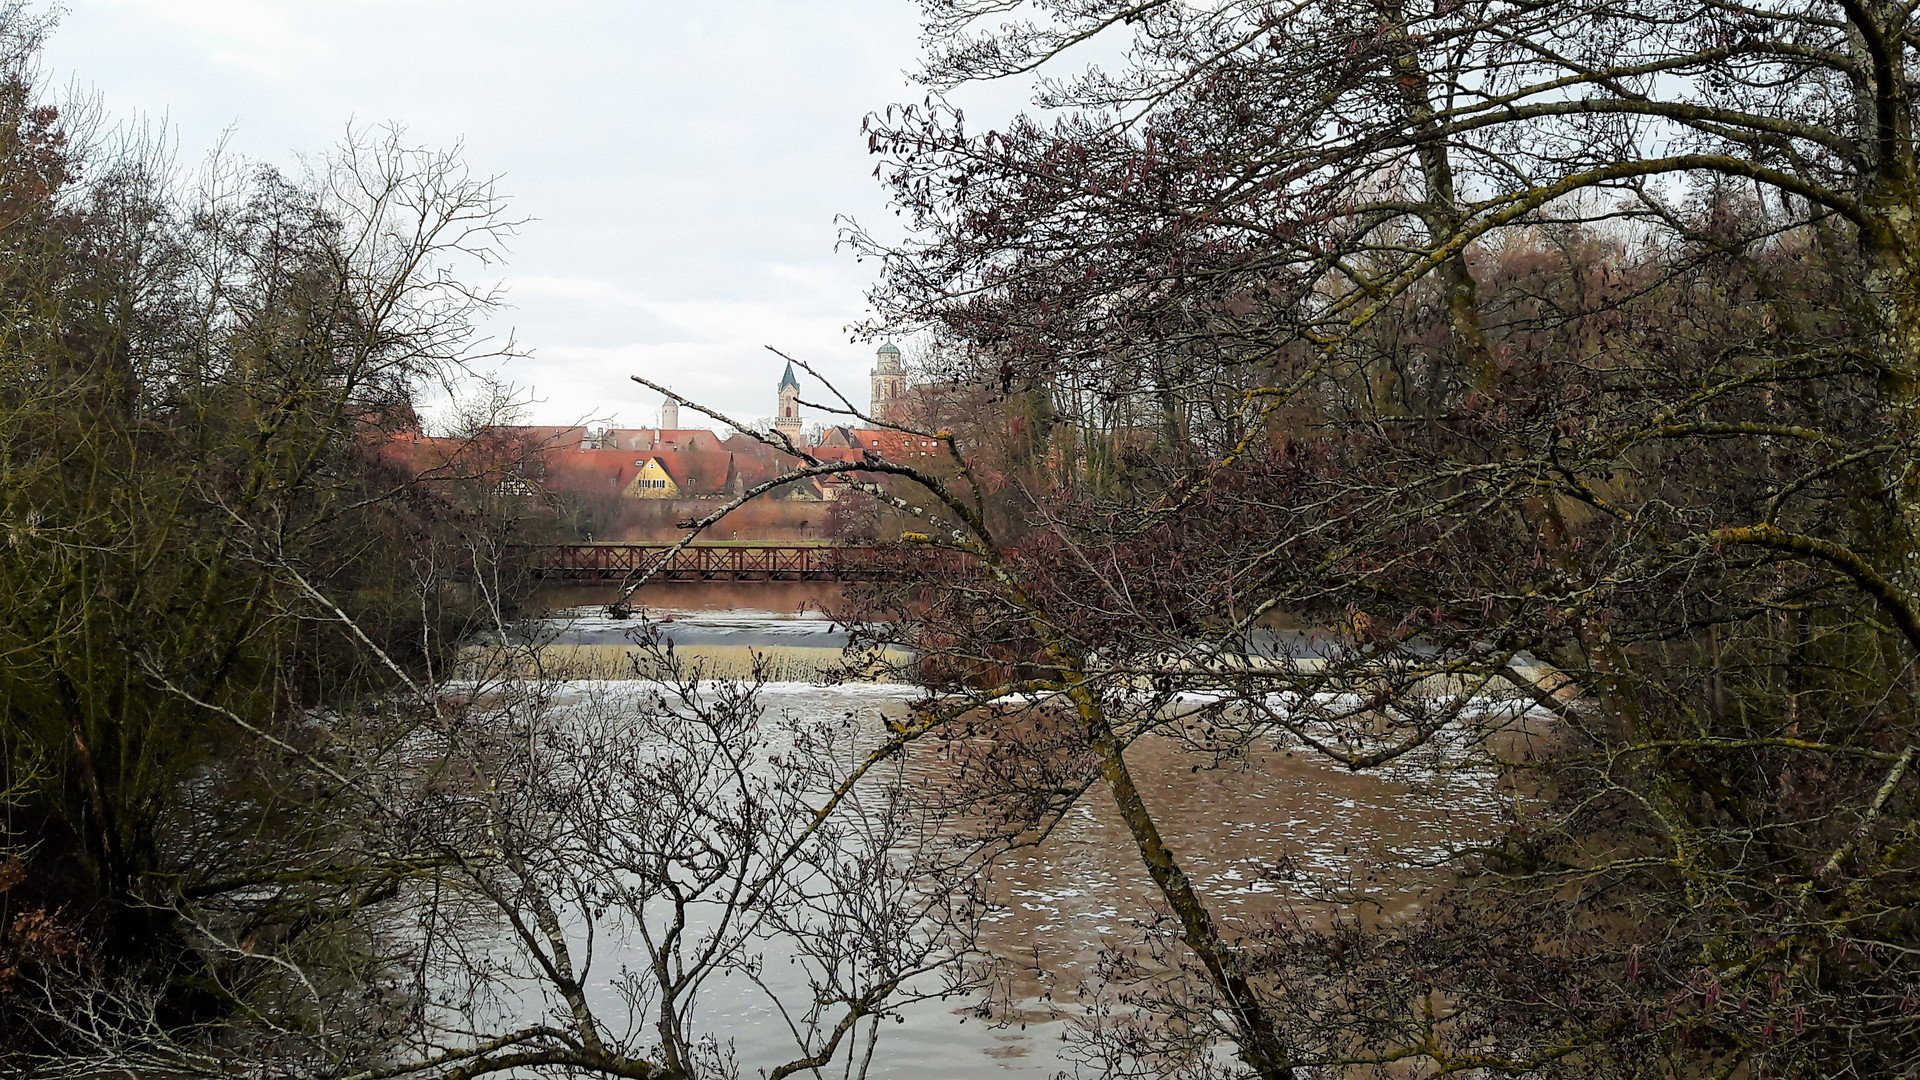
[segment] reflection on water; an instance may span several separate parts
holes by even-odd
[[[1150,737],[1127,752],[1138,783],[1172,849],[1228,931],[1255,926],[1291,895],[1275,868],[1282,864],[1379,899],[1389,913],[1408,905],[1372,875],[1433,865],[1449,850],[1490,828],[1500,808],[1489,776],[1441,766],[1443,750],[1378,773],[1353,774],[1307,754],[1268,748],[1218,768],[1205,768],[1169,740]],[[1009,855],[994,872],[989,893],[998,906],[985,927],[982,944],[1013,970],[1014,1023],[994,1025],[973,1016],[970,1002],[929,1002],[909,1007],[906,1024],[885,1026],[869,1076],[1039,1077],[1074,1071],[1061,1052],[1064,1026],[1045,1002],[1070,1002],[1077,982],[1091,974],[1103,947],[1138,940],[1140,924],[1152,917],[1154,890],[1123,826],[1097,786],[1039,846]],[[756,649],[826,649],[844,641],[844,633],[824,618],[736,610],[670,613],[661,630],[679,646],[750,646]],[[793,1055],[784,1025],[764,997],[748,988],[715,986],[700,1010],[710,1031],[735,1041],[745,1074]],[[787,680],[766,685],[762,700],[770,710],[807,718],[858,715],[878,732],[883,718],[903,715],[916,690],[892,684],[819,685]],[[560,643],[619,645],[633,625],[589,611],[549,626]],[[941,765],[938,755],[920,755],[909,765],[932,781]],[[610,967],[645,963],[638,951],[616,950]]]

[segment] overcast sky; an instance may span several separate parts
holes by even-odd
[[[419,142],[445,146],[460,140],[474,169],[499,176],[516,212],[530,217],[505,269],[511,307],[504,320],[534,354],[505,373],[534,392],[536,423],[611,416],[632,427],[656,422],[658,398],[627,380],[641,373],[742,417],[770,415],[779,362],[761,346],[773,344],[818,363],[863,401],[873,344],[850,344],[845,327],[862,316],[871,267],[835,250],[836,215],[890,220],[858,127],[865,113],[925,95],[905,78],[918,59],[917,7],[908,0],[706,0],[672,3],[649,0],[71,0],[44,58],[51,81],[99,92],[111,116],[162,119],[176,132],[182,163],[193,164],[230,128],[229,147],[250,157],[289,166],[339,140],[348,123],[401,122]],[[1012,107],[1011,87],[980,101]]]

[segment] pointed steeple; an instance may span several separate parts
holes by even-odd
[[[778,409],[774,424],[776,430],[783,433],[792,441],[800,438],[802,421],[800,416],[799,385],[790,360],[777,388]]]

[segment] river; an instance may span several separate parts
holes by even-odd
[[[1377,869],[1430,866],[1447,851],[1494,826],[1502,810],[1495,786],[1483,772],[1439,767],[1431,756],[1375,773],[1354,774],[1306,754],[1268,747],[1224,764],[1199,761],[1165,739],[1148,738],[1129,748],[1128,762],[1174,853],[1230,932],[1256,924],[1293,896],[1273,868],[1282,864],[1375,896],[1389,914],[1406,911],[1411,899],[1369,879]],[[979,1018],[976,1001],[927,1001],[907,1008],[904,1023],[883,1025],[867,1076],[1046,1077],[1075,1074],[1068,1007],[1106,949],[1134,940],[1153,910],[1151,882],[1102,788],[1095,786],[1039,846],[1010,855],[996,867],[988,890],[993,906],[980,945],[1004,962],[1003,1003],[996,1023]],[[833,657],[846,638],[824,617],[730,608],[653,612],[678,651],[725,668],[759,652],[786,676]],[[702,998],[702,1027],[733,1043],[745,1076],[794,1056],[788,1030],[762,994],[720,984]],[[766,707],[803,717],[857,714],[877,730],[883,718],[903,715],[918,691],[906,685],[825,685],[785,677],[765,687]],[[609,619],[597,609],[579,607],[544,625],[557,644],[597,653],[621,648],[632,624]],[[603,962],[639,964],[638,952],[617,946]],[[820,1075],[844,1076],[844,1059]]]

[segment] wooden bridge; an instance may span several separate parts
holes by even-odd
[[[669,543],[589,543],[528,547],[527,569],[536,576],[557,580],[626,581],[654,570],[650,582],[765,582],[874,580],[889,573],[877,547],[794,543],[731,543],[693,544],[674,552]]]

